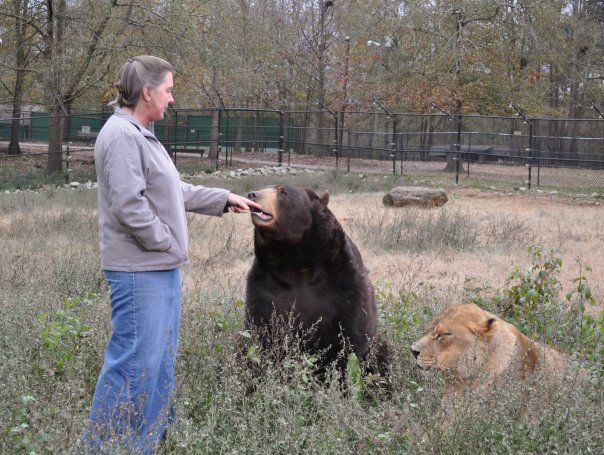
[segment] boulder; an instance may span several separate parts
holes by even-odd
[[[395,187],[383,197],[383,204],[387,206],[401,207],[408,206],[433,207],[438,207],[444,205],[448,199],[446,193],[443,189],[435,189],[423,187]]]

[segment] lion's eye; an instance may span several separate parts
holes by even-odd
[[[447,332],[445,333],[439,333],[437,337],[437,339],[444,339],[452,335],[451,333]]]

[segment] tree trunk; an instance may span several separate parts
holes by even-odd
[[[325,22],[327,10],[331,6],[331,2],[320,0],[319,34],[320,38],[318,45],[318,86],[318,98],[320,111],[317,118],[317,142],[319,145],[318,156],[324,156],[328,153],[329,145],[324,143],[324,136],[323,132],[325,120],[324,114],[325,104],[325,71],[326,67],[325,56],[327,47],[326,38],[326,26]]]
[[[587,43],[586,32],[587,23],[586,19],[585,2],[581,0],[577,0],[573,2],[573,14],[574,18],[573,35],[573,53],[570,71],[571,78],[570,85],[570,93],[568,109],[568,117],[572,119],[583,118],[583,109],[582,105],[585,97],[585,89],[587,76],[585,71],[587,64],[587,50],[589,47]],[[573,139],[570,143],[568,152],[565,154],[567,158],[576,158],[577,144],[576,138],[578,134],[579,122],[570,122],[570,134]]]
[[[212,116],[211,142],[209,153],[209,159],[216,159],[218,152],[219,127],[219,109],[214,109]]]
[[[448,172],[455,173],[457,165],[456,158],[458,154],[456,149],[454,146],[450,146],[450,151],[446,153],[446,165],[443,171]],[[459,173],[464,172],[464,167],[460,160],[459,165]]]
[[[25,50],[25,16],[28,2],[21,0],[15,0],[13,4],[13,11],[15,19],[16,55],[16,75],[13,93],[13,99],[11,132],[11,136],[8,148],[8,155],[14,155],[21,154],[19,138],[21,118],[23,85],[25,76],[26,57]]]
[[[244,117],[243,113],[240,113],[238,117],[238,121],[236,127],[235,144],[234,142],[233,151],[235,153],[240,153],[241,151],[241,144],[243,136],[243,122],[245,117]]]
[[[245,144],[245,152],[251,153],[252,149],[252,135],[250,131],[251,127],[251,115],[247,112],[242,113],[242,121],[245,121],[244,125],[245,131],[244,130]],[[248,98],[246,101],[244,107],[249,109],[252,104]]]
[[[11,137],[8,148],[8,155],[17,155],[21,154],[19,138],[21,118],[22,88],[22,81],[18,80],[23,78],[18,70],[17,75],[18,82],[15,83],[15,92],[13,98],[12,120],[11,127]]]
[[[66,6],[66,0],[58,0],[57,2],[49,2],[47,22],[46,49],[46,57],[50,63],[50,68],[47,85],[47,96],[50,106],[49,133],[49,139],[47,169],[46,171],[48,175],[56,174],[62,172],[63,117],[65,116],[61,104],[61,75],[63,74],[60,60],[63,55],[63,41],[65,28]]]
[[[307,144],[309,137],[308,131],[309,125],[309,112],[311,108],[310,101],[311,97],[312,85],[313,84],[309,83],[306,93],[305,108],[302,127],[302,134],[300,139],[302,143],[301,146],[301,154],[306,154],[308,150],[308,144]]]
[[[220,124],[219,126],[220,114],[219,109],[216,109],[213,111],[212,118],[211,143],[209,153],[209,158],[216,159],[218,154],[219,136],[220,130],[219,132]],[[219,81],[219,76],[217,67],[214,64],[213,69],[213,74],[211,86],[213,94],[218,93]]]
[[[557,65],[552,62],[549,65],[550,70],[549,79],[549,104],[551,108],[557,110],[559,107],[559,79],[557,69]]]
[[[69,142],[71,133],[70,129],[72,121],[71,117],[72,109],[72,103],[73,102],[69,101],[62,104],[65,109],[65,114],[63,118],[63,127],[62,125],[63,132],[62,137],[64,142]]]
[[[573,54],[571,60],[569,89],[570,93],[567,115],[570,118],[582,118],[583,114],[582,106],[584,99],[587,75],[585,70],[587,66],[587,55],[589,47],[588,39],[586,35],[588,26],[586,18],[586,5],[584,1],[580,0],[576,0],[572,2],[573,6],[573,29],[572,36]]]
[[[462,114],[462,87],[463,83],[461,77],[461,70],[462,58],[460,46],[460,37],[462,26],[463,15],[460,9],[454,7],[453,15],[455,23],[455,33],[451,40],[452,51],[455,65],[454,72],[456,91],[454,95],[455,105],[455,114]]]
[[[49,142],[47,168],[47,174],[56,174],[62,172],[63,168],[62,161],[63,127],[64,117],[65,116],[61,107],[57,100],[55,99],[51,104],[49,124]]]

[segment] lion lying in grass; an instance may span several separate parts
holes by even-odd
[[[516,327],[473,304],[465,304],[449,308],[432,320],[427,328],[425,336],[414,343],[411,348],[418,366],[423,370],[432,371],[440,371],[445,373],[445,389],[443,399],[444,406],[462,392],[487,392],[495,388],[501,390],[525,379],[531,374],[541,372],[545,382],[540,379],[539,385],[558,385],[568,371],[568,359],[566,355],[555,349],[532,340],[520,332]]]

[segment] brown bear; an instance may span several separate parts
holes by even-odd
[[[269,329],[276,316],[293,321],[297,331],[301,333],[312,328],[309,342],[304,349],[323,354],[321,366],[338,359],[343,360],[342,349],[346,344],[361,360],[367,355],[371,341],[376,334],[377,314],[373,287],[369,280],[359,251],[328,207],[329,195],[326,191],[321,197],[311,190],[287,185],[276,185],[252,192],[247,196],[262,206],[262,211],[252,210],[251,218],[255,228],[254,236],[255,260],[247,278],[246,315],[246,326],[250,328]]]

